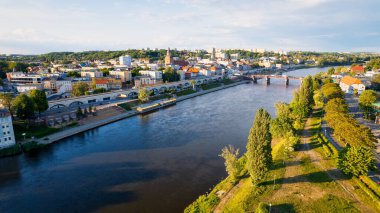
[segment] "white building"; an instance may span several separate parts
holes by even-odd
[[[82,71],[81,73],[81,77],[90,78],[99,78],[103,77],[103,73],[99,71]]]
[[[211,70],[205,69],[200,69],[199,73],[200,71],[200,75],[201,74],[205,76],[211,76],[212,74]]]
[[[142,70],[138,72],[140,73],[140,74],[144,76],[148,76],[152,78],[157,80],[162,79],[162,71],[154,71],[146,70]]]
[[[218,59],[222,59],[223,60],[227,59],[227,54],[223,52],[217,52],[216,54],[215,52],[215,57]]]
[[[240,59],[240,54],[238,53],[234,53],[236,54],[231,54],[230,57],[231,60],[236,60]]]
[[[359,95],[360,94],[365,90],[365,86],[359,79],[351,77],[352,76],[344,76],[341,80],[339,85],[343,92],[344,91],[346,93],[353,94],[355,89],[356,90],[357,90]]]
[[[6,148],[12,146],[16,144],[13,127],[12,122],[12,118],[8,110],[4,109],[0,109],[0,126],[2,131],[0,131],[0,149],[2,148]]]
[[[31,90],[43,90],[44,88],[44,84],[42,83],[37,83],[35,84],[21,84],[16,86],[16,88],[19,93],[27,93]]]
[[[56,82],[57,92],[58,94],[62,94],[66,92],[72,91],[72,81],[70,80],[57,80]]]
[[[26,74],[22,72],[9,72],[11,73],[7,73],[7,79],[12,83],[20,84],[35,83],[40,83],[43,81],[44,77],[40,75],[34,74]]]
[[[145,86],[152,85],[156,84],[156,79],[152,78],[148,76],[140,76],[136,77],[134,81],[135,85],[135,87],[141,87]]]
[[[131,61],[132,63],[131,56],[127,55],[124,56],[120,56],[119,59],[119,64],[121,65],[125,65],[129,67],[131,67]]]

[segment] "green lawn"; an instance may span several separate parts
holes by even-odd
[[[60,129],[58,128],[51,128],[44,125],[42,126],[31,126],[27,127],[25,124],[25,123],[18,122],[14,122],[14,129],[16,140],[23,140],[24,138],[23,133],[26,133],[26,138],[30,138],[33,136],[37,138],[41,138],[46,136],[60,131]]]
[[[236,83],[230,79],[224,79],[223,81],[224,85],[226,85],[234,83]]]
[[[188,90],[183,90],[179,92],[176,92],[176,95],[179,96],[187,95],[192,94],[197,92],[192,89],[186,89]]]
[[[219,83],[212,83],[210,84],[201,85],[201,87],[203,90],[207,90],[219,87],[220,86],[222,85]]]

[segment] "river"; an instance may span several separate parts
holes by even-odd
[[[260,80],[258,84],[246,84],[215,92],[181,102],[174,106],[143,116],[138,116],[126,119],[68,138],[34,153],[0,159],[0,212],[180,212],[200,195],[206,192],[226,176],[223,161],[218,155],[224,146],[232,144],[244,152],[249,130],[252,124],[255,112],[262,106],[274,115],[274,103],[278,101],[291,101],[293,90],[299,86],[299,81],[290,80],[290,85],[286,87],[284,81],[273,79],[270,86],[265,85]],[[302,69],[290,72],[287,75],[302,76],[329,69],[323,68]]]

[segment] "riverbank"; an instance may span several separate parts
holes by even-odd
[[[118,115],[117,115],[106,118],[95,122],[74,127],[49,135],[40,139],[33,140],[40,144],[45,145],[53,143],[65,138],[84,132],[89,130],[109,124],[123,119],[138,115],[139,113],[134,109]],[[206,94],[225,89],[239,85],[244,84],[250,82],[246,80],[237,82],[226,85],[222,85],[218,87],[207,90],[203,90],[192,94],[177,97],[177,102],[183,101],[189,99]]]

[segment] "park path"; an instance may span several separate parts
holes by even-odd
[[[309,201],[314,201],[322,197],[327,194],[331,194],[353,202],[354,206],[362,212],[375,212],[364,204],[358,196],[353,192],[354,187],[344,174],[343,174],[336,168],[327,163],[325,159],[319,154],[312,145],[313,128],[315,128],[312,123],[312,119],[309,118],[302,133],[300,149],[296,154],[296,156],[285,163],[286,169],[283,179],[283,183],[281,187],[274,195],[267,199],[268,203],[272,202],[276,204],[277,202],[287,203],[285,202],[292,203],[296,198],[302,203],[306,203]],[[324,172],[332,179],[331,182],[336,183],[335,187],[329,188],[323,188],[319,184],[310,182],[306,176],[304,169],[301,164],[302,160],[306,157],[310,158],[310,162],[317,168],[318,172]],[[274,204],[273,212],[281,212],[276,209]]]
[[[293,153],[294,156],[285,162],[285,173],[283,177],[279,178],[276,182],[282,180],[281,187],[272,195],[261,200],[263,202],[272,204],[271,212],[281,212],[284,210],[281,206],[290,204],[294,207],[298,207],[295,205],[307,205],[329,194],[342,198],[351,202],[359,211],[368,213],[375,212],[375,211],[366,205],[354,191],[355,189],[351,181],[334,166],[330,163],[328,159],[324,159],[315,149],[312,139],[314,128],[311,118],[308,118],[301,136],[301,142],[299,150]],[[243,181],[242,180],[232,188],[223,196],[218,204],[212,211],[218,213],[223,212],[223,209],[226,204],[243,185]],[[326,173],[331,180],[318,182],[311,182],[308,178],[308,174],[313,172],[318,173]],[[309,158],[313,168],[313,171],[306,171],[302,163],[307,158]]]

